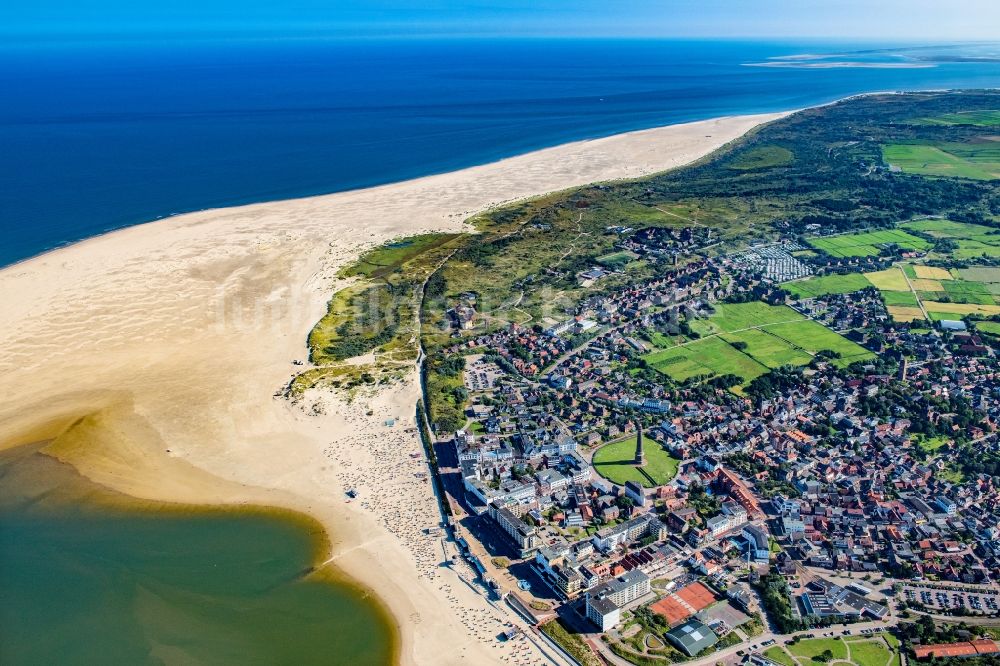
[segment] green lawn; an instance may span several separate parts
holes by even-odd
[[[809,660],[822,654],[825,650],[829,649],[833,654],[835,659],[846,660],[847,656],[847,648],[843,640],[832,638],[815,638],[802,640],[792,645],[787,646],[788,651],[794,656],[803,658]]]
[[[956,177],[983,180],[1000,179],[1000,146],[994,142],[980,143],[944,143],[936,145],[918,144],[890,144],[882,146],[883,160],[907,173],[944,177]]]
[[[644,449],[646,464],[641,468],[634,466],[636,436],[604,446],[596,451],[593,458],[594,469],[602,476],[615,483],[621,485],[630,480],[639,483],[645,487],[654,487],[668,483],[677,473],[680,461],[669,454],[665,449],[652,439],[644,436]]]
[[[850,293],[873,286],[871,282],[862,274],[858,273],[841,274],[818,276],[792,282],[788,282],[781,285],[782,288],[800,298],[810,298],[823,295]]]
[[[880,252],[879,246],[893,244],[907,250],[927,250],[930,246],[929,242],[898,229],[889,229],[876,231],[812,238],[807,239],[808,243],[817,249],[822,250],[835,257],[856,257],[877,256]]]
[[[784,666],[798,666],[796,661],[780,646],[774,646],[768,649],[762,654],[767,658]]]
[[[931,454],[937,451],[938,449],[947,444],[948,440],[946,437],[941,436],[931,437],[929,438],[921,435],[913,438],[913,440],[917,447],[926,453]]]
[[[889,666],[890,660],[893,656],[893,652],[888,647],[884,641],[880,639],[870,639],[868,640],[850,641],[851,662],[860,666]]]

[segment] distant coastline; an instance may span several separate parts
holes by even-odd
[[[163,48],[121,45],[106,47],[107,53],[83,49],[38,51],[42,69],[19,57],[0,64],[0,80],[23,92],[0,112],[0,142],[9,147],[0,168],[6,185],[0,211],[8,222],[0,267],[109,231],[189,212],[354,190],[458,170],[565,143],[715,117],[807,107],[866,91],[992,87],[999,82],[976,50],[940,53],[930,49],[872,48],[875,44],[697,41],[534,40],[351,44],[279,42],[233,45],[239,64],[208,42],[182,58]],[[627,77],[608,76],[609,62],[629,73]],[[808,67],[747,64],[771,62],[800,63]]]

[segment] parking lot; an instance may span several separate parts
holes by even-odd
[[[995,615],[1000,611],[1000,591],[990,592],[985,591],[977,592],[957,589],[929,588],[910,586],[904,586],[902,591],[903,599],[909,603],[918,603],[930,609],[941,610],[963,608],[976,614]]]
[[[497,380],[505,374],[496,364],[484,361],[480,357],[476,357],[466,368],[464,374],[464,381],[466,388],[470,391],[483,391],[495,388]]]

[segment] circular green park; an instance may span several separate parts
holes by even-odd
[[[634,465],[637,437],[633,436],[626,439],[605,445],[595,452],[592,461],[594,469],[603,477],[616,484],[623,485],[628,481],[633,481],[649,488],[665,485],[676,476],[680,461],[669,453],[659,443],[645,436],[643,442],[645,457],[645,465],[641,466]]]

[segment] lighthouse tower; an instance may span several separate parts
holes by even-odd
[[[636,421],[637,436],[636,450],[634,464],[637,466],[644,466],[646,462],[643,447],[643,439],[642,426]]]

